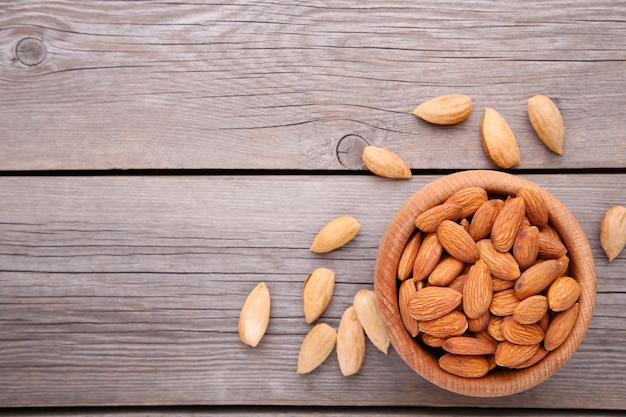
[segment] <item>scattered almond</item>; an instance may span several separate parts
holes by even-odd
[[[436,97],[426,101],[417,106],[413,111],[414,115],[430,123],[441,125],[449,125],[458,123],[466,119],[472,113],[472,102],[471,97],[465,95],[453,94]]]
[[[535,95],[528,100],[528,115],[532,126],[539,138],[551,151],[561,155],[563,154],[563,148],[565,132],[564,125],[560,111],[553,101],[543,95]]]
[[[353,303],[355,312],[366,334],[375,347],[387,355],[390,342],[382,319],[378,309],[375,292],[371,290],[361,289],[355,295]]]
[[[335,283],[335,272],[327,268],[320,267],[311,272],[304,283],[302,293],[302,301],[305,318],[306,323],[310,324],[319,318],[329,305],[333,295]]]
[[[311,251],[317,253],[328,253],[343,246],[352,240],[358,233],[361,227],[358,221],[353,216],[341,216],[332,220],[321,229],[316,236],[310,248]]]
[[[239,335],[242,342],[253,347],[258,345],[265,333],[269,323],[271,303],[269,290],[265,283],[261,282],[249,293],[240,312],[238,328]]]
[[[366,146],[363,151],[362,155],[362,159],[366,167],[373,173],[382,177],[396,179],[407,179],[413,177],[409,166],[398,155],[387,149],[381,147],[371,146]]]
[[[491,161],[501,168],[510,168],[520,163],[520,153],[516,138],[505,120],[497,111],[491,108],[487,107],[484,114],[481,125],[481,132],[483,148]]]
[[[600,229],[600,243],[609,261],[612,262],[622,251],[626,243],[626,207],[617,205],[619,206],[614,206],[607,210],[601,222]]]
[[[299,351],[297,369],[297,374],[306,374],[311,372],[323,363],[335,347],[337,339],[337,332],[329,325],[325,323],[319,323],[313,327],[305,337]]]
[[[352,305],[345,310],[338,327],[336,344],[337,358],[342,375],[347,376],[357,374],[363,364],[365,353],[365,334]]]

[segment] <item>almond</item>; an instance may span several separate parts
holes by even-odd
[[[533,324],[539,322],[547,312],[549,307],[547,297],[540,295],[534,295],[522,300],[515,308],[513,312],[513,317],[519,324]]]
[[[510,368],[514,368],[527,361],[534,356],[540,347],[540,344],[530,345],[520,345],[514,344],[508,341],[499,342],[495,355],[496,363],[500,366]]]
[[[622,206],[613,206],[604,214],[600,227],[600,243],[609,261],[612,262],[622,251],[626,243],[626,207]]]
[[[516,194],[517,197],[522,198],[525,204],[525,213],[531,224],[538,227],[539,229],[543,229],[548,223],[548,211],[546,203],[542,193],[538,188],[531,186],[524,186],[519,189]]]
[[[554,281],[550,286],[547,293],[547,298],[550,310],[556,312],[560,312],[568,309],[577,301],[580,295],[581,291],[580,287],[577,281],[570,277],[566,276],[561,276],[554,280]]]
[[[490,342],[486,340],[473,337],[463,336],[449,337],[442,345],[442,348],[447,352],[460,355],[480,355],[495,354],[495,346]]]
[[[455,94],[450,94],[437,97],[426,101],[417,106],[413,111],[414,115],[428,122],[439,125],[449,125],[458,123],[466,119],[472,113],[472,102],[471,97],[465,95]]]
[[[515,365],[515,369],[522,369],[527,368],[537,363],[543,359],[549,353],[544,347],[540,346],[539,348],[533,356],[526,361],[516,366]]]
[[[551,351],[559,347],[567,339],[573,328],[577,319],[579,310],[579,304],[575,303],[568,309],[562,312],[557,313],[552,319],[545,334],[544,343],[545,350]]]
[[[412,280],[405,280],[400,285],[398,299],[401,320],[405,328],[409,333],[413,337],[417,336],[419,332],[418,322],[410,316],[409,309],[409,301],[416,292],[415,282]]]
[[[492,294],[491,277],[487,266],[482,260],[478,260],[469,270],[463,290],[463,309],[468,318],[475,319],[480,317],[487,312],[492,301]]]
[[[418,230],[409,240],[405,246],[401,255],[400,259],[398,263],[398,279],[403,281],[410,277],[412,273],[415,261],[421,242],[422,235]]]
[[[495,278],[492,277],[492,291],[497,292],[513,288],[515,283],[515,281],[511,280],[506,280]]]
[[[538,248],[538,257],[544,259],[554,259],[566,255],[567,249],[560,239],[561,238],[555,238],[548,234],[543,232],[544,231],[539,231]]]
[[[409,301],[409,315],[414,319],[418,321],[423,321],[432,320],[444,316],[452,311],[461,304],[462,298],[462,294],[454,290],[447,287],[427,286],[415,292]]]
[[[564,135],[565,135],[564,125],[560,111],[553,101],[543,95],[535,95],[528,100],[528,116],[532,126],[539,138],[551,151],[561,155],[563,154]]]
[[[364,361],[365,349],[365,334],[352,305],[344,311],[338,328],[336,344],[337,358],[342,375],[347,376],[356,374],[360,369]]]
[[[501,252],[507,252],[512,248],[520,227],[521,222],[525,214],[524,200],[520,198],[510,198],[505,201],[504,206],[500,211],[494,221],[491,232],[491,239],[496,249]]]
[[[410,168],[403,159],[396,154],[389,150],[381,147],[371,146],[366,146],[363,151],[362,155],[362,159],[366,167],[373,173],[382,177],[394,179],[407,179],[413,177]]]
[[[512,249],[512,253],[515,259],[516,259],[521,270],[525,270],[535,264],[536,262],[539,251],[539,229],[535,226],[531,226],[529,227],[525,227],[520,229],[516,238]]]
[[[323,363],[333,350],[335,346],[337,338],[337,332],[329,325],[325,323],[319,323],[313,327],[305,337],[302,343],[299,351],[297,369],[297,374],[306,374],[311,372]]]
[[[466,263],[473,263],[479,260],[479,252],[475,242],[468,233],[461,225],[450,220],[444,220],[439,226],[437,230],[437,235],[441,244],[448,254],[449,254],[460,261]]]
[[[416,217],[415,224],[418,229],[426,233],[431,233],[436,231],[441,223],[445,220],[456,220],[460,219],[463,210],[463,206],[456,204],[449,204],[445,203],[430,208],[425,211]]]
[[[311,251],[317,253],[328,253],[343,246],[352,240],[358,233],[361,227],[357,220],[351,216],[341,216],[332,220],[321,229],[316,236],[310,248]]]
[[[469,187],[456,191],[444,202],[448,204],[454,204],[462,206],[461,218],[467,218],[473,215],[482,205],[488,201],[487,197],[487,193],[483,188],[477,187]]]
[[[436,266],[428,277],[428,284],[435,286],[448,286],[455,278],[459,276],[465,265],[465,263],[451,256],[445,256]]]
[[[501,252],[497,250],[490,239],[482,239],[476,242],[480,255],[480,259],[482,259],[490,270],[491,276],[497,278],[505,280],[516,280],[520,275],[520,268],[514,257],[508,252]]]
[[[525,271],[522,274],[515,284],[515,294],[518,299],[522,300],[530,296],[538,294],[548,287],[559,275],[560,272],[563,265],[563,260],[561,258],[557,259],[548,260],[536,264]]]
[[[520,163],[520,153],[518,145],[514,135],[504,118],[494,109],[487,107],[484,114],[481,125],[481,132],[483,148],[491,161],[501,168],[510,168]]]
[[[442,356],[439,360],[439,364],[442,369],[447,372],[465,378],[479,378],[485,375],[489,371],[490,367],[488,360],[483,356],[478,355],[474,356],[462,355],[458,355],[447,353]]]
[[[376,294],[371,290],[361,289],[355,295],[353,303],[355,312],[369,339],[375,347],[385,354],[388,354],[389,340],[382,318],[378,309],[376,298]]]
[[[416,282],[422,280],[428,277],[439,262],[443,252],[443,248],[440,243],[436,233],[432,233],[425,236],[419,249],[415,261],[413,272],[413,278]]]
[[[520,301],[516,296],[514,288],[513,289],[505,290],[494,293],[489,307],[489,311],[494,315],[502,317],[512,315],[515,309],[519,305]]]
[[[462,335],[467,329],[468,325],[466,316],[462,313],[455,310],[439,318],[431,320],[419,322],[420,331],[441,338],[445,338]]]
[[[430,335],[431,334],[421,333],[420,338],[425,345],[432,347],[441,347],[447,338],[442,338]]]
[[[242,342],[255,348],[261,340],[265,333],[269,323],[271,303],[269,290],[265,283],[261,282],[250,292],[245,301],[240,313],[238,327],[238,332]]]
[[[468,319],[468,330],[471,332],[479,332],[487,329],[488,324],[491,318],[491,313],[488,311],[479,317],[474,319]]]
[[[306,323],[310,324],[319,318],[329,305],[333,295],[335,283],[335,272],[327,268],[315,268],[307,278],[304,283],[302,293],[302,300],[305,319]]]
[[[504,318],[497,316],[492,316],[487,327],[488,334],[496,340],[500,342],[505,340],[502,330],[502,323]]]
[[[502,326],[502,332],[506,340],[517,345],[533,345],[541,343],[544,337],[544,332],[538,324],[521,324],[514,320],[512,316],[508,316],[503,319]]]
[[[471,221],[469,233],[475,241],[488,237],[490,235],[493,222],[504,205],[504,201],[500,199],[491,199],[481,205],[481,207],[477,209]]]
[[[452,281],[447,287],[455,290],[461,293],[463,293],[464,286],[467,279],[467,274],[461,274]]]

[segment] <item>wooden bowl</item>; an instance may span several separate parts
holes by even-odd
[[[476,170],[456,173],[441,178],[427,185],[410,197],[401,207],[388,225],[380,243],[375,268],[375,288],[381,313],[392,345],[405,362],[417,373],[434,384],[452,392],[475,397],[499,397],[521,392],[537,385],[556,373],[572,356],[582,341],[590,322],[595,304],[596,278],[593,256],[586,237],[578,222],[566,207],[554,196],[539,186],[519,177],[499,171]],[[568,250],[571,275],[577,279],[581,288],[579,302],[580,308],[576,323],[567,340],[538,363],[526,369],[514,370],[497,368],[481,378],[465,378],[453,375],[441,369],[438,364],[438,359],[431,350],[411,336],[404,328],[399,313],[397,267],[403,248],[415,230],[414,219],[425,210],[443,202],[456,191],[471,186],[483,187],[489,194],[502,195],[515,195],[520,187],[532,184],[543,192],[549,212],[550,223],[559,233]]]

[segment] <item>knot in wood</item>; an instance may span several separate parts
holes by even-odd
[[[336,151],[337,157],[340,164],[349,169],[360,170],[365,168],[362,158],[362,154],[365,147],[369,145],[367,141],[359,135],[353,134],[348,134],[339,140]]]
[[[18,42],[15,49],[15,54],[18,61],[27,66],[34,66],[40,64],[45,58],[47,53],[46,48],[42,41],[31,37],[27,37]]]

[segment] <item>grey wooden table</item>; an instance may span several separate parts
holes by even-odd
[[[609,414],[626,409],[626,312],[625,253],[609,264],[599,245],[599,224],[606,209],[626,202],[626,1],[495,2],[483,0],[462,2],[350,1],[276,2],[0,1],[0,406],[5,413],[25,415],[198,415],[202,414],[335,415],[359,414],[382,415],[524,415]],[[295,375],[299,345],[310,328],[304,321],[300,297],[303,281],[312,269],[322,265],[337,271],[334,299],[321,319],[335,327],[358,289],[373,288],[373,270],[378,244],[388,222],[403,201],[426,184],[448,173],[469,169],[497,169],[484,155],[478,130],[485,106],[497,109],[507,119],[521,147],[521,164],[508,171],[536,182],[562,200],[580,221],[594,252],[598,278],[597,306],[588,334],[573,358],[551,379],[523,393],[496,399],[469,398],[439,389],[410,370],[393,349],[385,356],[367,341],[365,363],[357,376],[341,377],[335,352],[313,374]],[[527,120],[526,99],[539,92],[552,98],[562,110],[566,128],[565,155],[557,157],[540,143]],[[255,350],[241,343],[237,333],[238,313],[249,290],[265,280],[273,297],[269,331]],[[410,111],[423,100],[447,93],[467,94],[473,98],[474,113],[460,125],[442,128],[418,120]],[[363,228],[352,244],[325,256],[307,250],[318,229],[333,217],[354,214]],[[365,144],[386,147],[401,156],[413,169],[413,179],[394,182],[366,172],[359,156]]]

